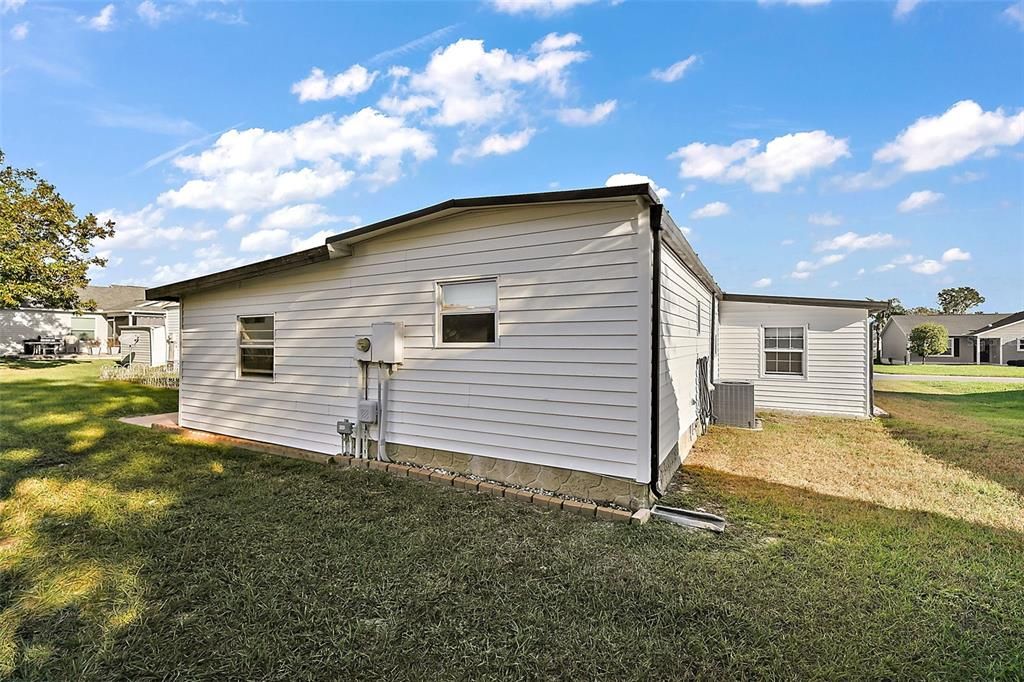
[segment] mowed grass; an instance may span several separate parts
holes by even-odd
[[[719,511],[731,521],[724,536],[690,532],[659,522],[640,527],[600,522],[367,471],[330,468],[197,443],[119,423],[116,416],[174,410],[174,391],[96,381],[96,366],[75,365],[0,369],[0,677],[32,679],[338,679],[505,679],[966,678],[1015,678],[1024,668],[1024,534],[936,512],[900,510],[694,466],[680,474],[668,502]],[[722,444],[723,429],[701,442],[701,453]],[[806,428],[794,421],[791,434],[801,438]]]
[[[981,365],[923,364],[897,365],[874,364],[874,370],[876,374],[899,374],[908,375],[986,377],[1001,377],[1020,378],[1024,381],[1024,367],[996,365]]]

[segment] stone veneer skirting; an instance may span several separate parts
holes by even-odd
[[[449,451],[395,444],[388,444],[388,457],[394,461],[430,468],[436,468],[505,483],[524,488],[541,489],[559,494],[587,499],[600,503],[610,503],[633,511],[652,506],[653,499],[648,485],[630,480],[561,468]],[[375,457],[375,444],[371,444],[371,455]]]

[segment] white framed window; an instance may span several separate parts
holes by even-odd
[[[762,327],[762,361],[763,373],[767,376],[804,376],[806,369],[806,327]]]
[[[955,357],[959,355],[959,337],[950,337],[948,340],[947,348],[945,352],[932,355],[927,356],[929,357]]]
[[[265,315],[241,316],[237,317],[238,337],[238,373],[240,377],[274,378],[274,353],[275,315]]]
[[[82,316],[72,316],[70,323],[70,334],[81,340],[94,340],[96,337],[96,323],[94,317]]]
[[[1022,337],[1017,339],[1017,350],[1020,352],[1024,352],[1024,337]]]
[[[443,346],[489,345],[497,343],[497,278],[481,278],[438,282],[437,287],[437,344]]]

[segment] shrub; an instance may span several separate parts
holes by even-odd
[[[177,389],[179,385],[179,376],[177,372],[164,367],[152,367],[144,365],[132,365],[128,367],[120,367],[113,365],[101,368],[100,380],[124,381],[146,385]]]

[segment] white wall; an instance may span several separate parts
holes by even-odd
[[[180,360],[180,305],[173,305],[165,308],[165,314],[166,332],[169,343],[168,352],[168,359],[174,362],[176,367]]]
[[[693,403],[696,387],[696,362],[699,357],[710,355],[712,293],[691,273],[677,255],[667,245],[662,249],[661,334],[661,348],[659,362],[659,461],[664,461],[674,447],[680,445],[679,456],[684,459],[692,442],[686,434],[696,419],[696,407]],[[701,333],[697,335],[697,316],[698,302],[700,303]]]
[[[866,310],[810,306],[739,302],[724,300],[720,305],[719,375],[721,380],[752,381],[755,385],[755,406],[760,410],[783,410],[865,417],[869,415],[869,384],[868,363],[870,359],[869,329]],[[766,376],[762,375],[761,326],[805,326],[809,327],[806,340],[806,377]]]
[[[992,337],[998,336],[1001,340],[1002,354],[1001,361],[1003,365],[1009,360],[1024,360],[1024,351],[1018,350],[1018,339],[1024,338],[1024,321],[1021,321],[992,331]],[[994,362],[998,359],[994,357],[990,360]]]
[[[355,245],[354,255],[187,296],[183,304],[180,419],[183,426],[329,453],[339,451],[336,420],[355,417],[357,376],[352,351],[355,337],[368,334],[372,321],[401,320],[406,324],[406,362],[393,377],[389,442],[523,461],[630,478],[638,476],[638,428],[638,406],[651,399],[638,390],[638,376],[650,368],[638,366],[638,348],[650,338],[638,339],[639,315],[651,315],[637,305],[642,282],[636,254],[651,234],[638,232],[638,206],[633,200],[476,211],[405,229]],[[452,277],[499,276],[499,346],[484,348],[434,347],[435,282]],[[236,315],[275,314],[275,380],[236,377]]]
[[[881,335],[881,357],[884,362],[891,363],[900,364],[905,362],[907,358],[907,345],[908,341],[907,336],[898,325],[890,321],[886,323]]]
[[[63,337],[70,333],[70,324],[74,313],[67,311],[15,309],[0,310],[0,355],[10,355],[23,353],[23,341],[41,336]],[[102,341],[106,339],[107,332],[105,320],[101,315],[94,313],[84,313],[82,317],[91,317],[95,323],[95,336]]]

